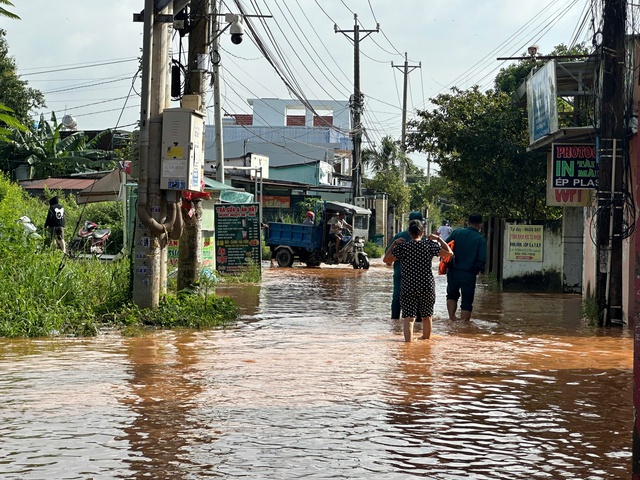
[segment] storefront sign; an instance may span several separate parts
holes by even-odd
[[[509,253],[508,260],[513,261],[526,261],[543,262],[543,225],[509,225],[508,233]]]
[[[228,273],[238,272],[252,264],[260,266],[261,248],[261,231],[259,217],[259,204],[216,204],[215,209],[215,252],[217,271]]]
[[[596,148],[594,145],[582,144],[554,144],[552,146],[552,187],[563,189],[596,189],[598,181],[598,170],[596,160]]]
[[[557,102],[556,83],[556,62],[553,60],[547,63],[541,68],[526,82],[527,92],[527,109],[529,124],[529,135],[531,144],[552,133],[558,130]]]
[[[282,196],[264,195],[262,198],[262,204],[264,208],[289,209],[291,204],[290,196]]]

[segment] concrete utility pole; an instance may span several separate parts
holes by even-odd
[[[169,51],[168,45],[169,29],[173,17],[171,1],[161,12],[156,12],[154,0],[146,0],[141,21],[144,21],[143,34],[142,74],[138,186],[138,202],[136,213],[134,274],[133,279],[133,302],[143,308],[157,308],[159,301],[159,295],[166,278],[166,264],[162,260],[166,255],[166,243],[170,234],[178,234],[180,229],[174,227],[178,211],[176,195],[164,196],[160,188],[160,169],[162,126],[162,111],[169,105],[170,97],[168,81]],[[134,15],[134,21],[140,21],[140,15]]]
[[[403,73],[403,95],[402,118],[401,147],[402,153],[406,152],[406,128],[407,106],[408,74],[417,68],[421,68],[421,64],[409,66],[407,55],[405,51],[405,60],[403,65],[394,65],[392,61],[392,67],[395,68],[402,69]],[[402,161],[400,166],[401,172],[401,177],[402,181],[406,186],[406,164]]]
[[[394,65],[392,61],[391,67],[401,70],[403,73],[403,95],[402,118],[401,147],[402,151],[406,153],[406,130],[407,108],[408,75],[414,70],[421,67],[421,62],[417,65],[409,65],[407,55],[405,51],[405,60],[403,65]]]
[[[409,66],[407,54],[405,51],[405,60],[403,65],[397,65],[391,64],[392,68],[399,68],[403,73],[403,94],[402,117],[401,146],[401,151],[406,154],[406,128],[407,106],[408,76],[411,71],[421,67],[421,63],[416,66]],[[400,173],[402,182],[405,186],[407,185],[406,172],[406,164],[403,159],[400,163]],[[405,218],[404,213],[401,218],[401,230],[404,230]]]
[[[218,15],[219,11],[218,6],[218,0],[213,0],[213,16],[214,28],[212,50],[213,64],[214,98],[215,146],[216,144],[216,180],[222,183],[225,183],[224,158],[224,146],[222,117],[222,110],[220,80],[220,64],[221,58],[219,53],[220,31]]]
[[[188,73],[186,90],[182,105],[183,107],[192,108],[205,114],[206,74],[207,61],[209,54],[211,11],[212,0],[191,0],[190,21],[191,27],[188,37]],[[202,261],[201,247],[202,243],[202,231],[201,227],[202,209],[202,198],[194,197],[191,202],[193,208],[191,216],[183,215],[184,231],[180,239],[178,254],[178,267],[177,288],[179,292],[198,283]]]
[[[360,29],[357,18],[357,14],[354,14],[354,30],[339,30],[336,24],[333,31],[342,33],[349,38],[348,33],[353,33],[354,53],[354,92],[350,101],[352,120],[352,139],[353,143],[352,176],[353,203],[355,198],[361,196],[362,184],[362,167],[361,158],[362,130],[361,115],[363,107],[363,96],[360,90],[360,73],[359,62],[360,52],[359,47],[360,41],[372,33],[379,31],[379,23],[374,30],[368,30]],[[360,37],[361,32],[365,34],[361,39]]]
[[[623,212],[623,185],[624,161],[626,153],[625,142],[625,37],[627,0],[606,0],[603,8],[602,57],[601,131],[600,136],[598,187],[597,196],[597,226],[596,233],[597,255],[596,294],[600,326],[622,325],[623,320],[622,303],[622,240]]]

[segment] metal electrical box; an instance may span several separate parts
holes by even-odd
[[[204,172],[204,146],[205,116],[198,111],[181,108],[165,109],[163,113],[161,171],[160,188],[167,190],[182,190],[201,191]]]

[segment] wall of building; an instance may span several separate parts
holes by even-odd
[[[276,180],[288,181],[302,183],[311,185],[315,185],[319,184],[319,165],[316,161],[316,163],[297,165],[293,165],[285,167],[273,168],[270,171],[270,175],[271,179]]]
[[[583,220],[584,207],[566,207],[563,209],[562,230],[563,254],[563,291],[569,293],[582,293],[583,248],[584,235]]]
[[[306,126],[313,126],[313,119],[314,113],[299,101],[294,99],[262,98],[264,99],[249,99],[248,102],[253,108],[253,126],[285,126],[287,111],[296,110],[304,112]],[[306,103],[311,106],[323,116],[327,111],[332,112],[333,118],[333,125],[339,128],[347,130],[350,128],[350,108],[348,100],[339,101],[329,100],[310,100]]]
[[[503,269],[502,286],[505,291],[528,291],[563,292],[563,260],[564,252],[562,246],[562,225],[560,221],[547,221],[538,223],[543,226],[542,251],[542,261],[527,261],[510,259],[510,248],[509,225],[522,225],[515,222],[506,222],[503,237]]]

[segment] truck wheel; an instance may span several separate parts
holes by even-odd
[[[288,249],[285,248],[278,250],[276,254],[276,258],[277,262],[280,267],[291,267],[294,261],[292,253]]]

